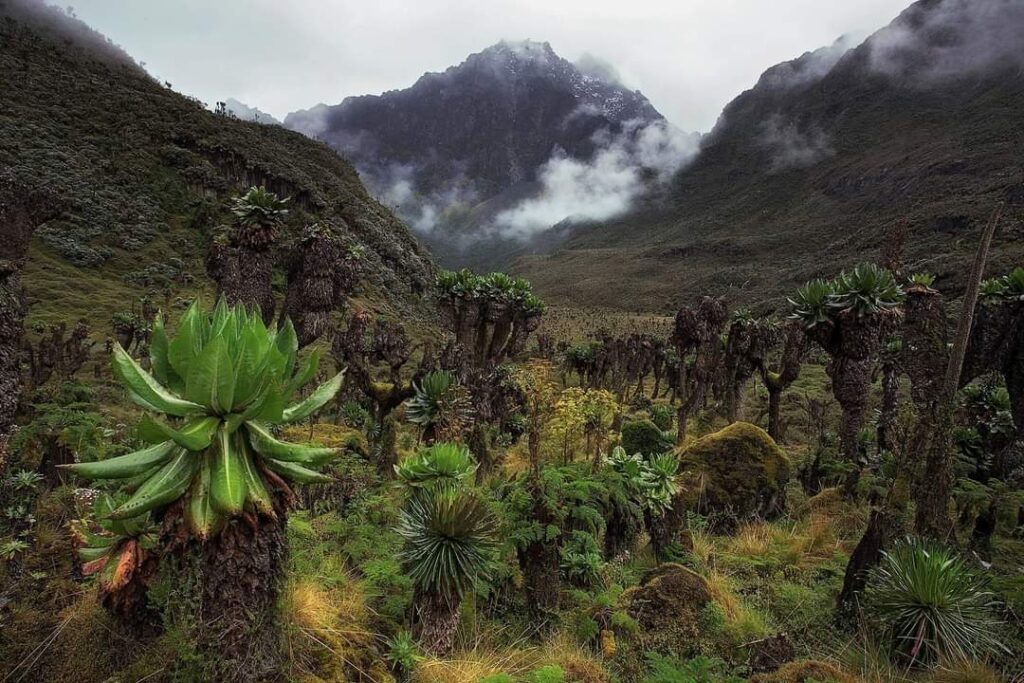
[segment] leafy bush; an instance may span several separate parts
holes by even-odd
[[[559,666],[555,665],[547,665],[539,668],[527,675],[526,680],[529,683],[565,683],[566,679],[565,671]]]
[[[727,673],[725,664],[719,659],[701,656],[685,661],[659,654],[655,652],[649,652],[644,655],[648,666],[648,672],[642,683],[742,683],[744,679],[733,676]]]
[[[651,421],[655,424],[657,428],[664,432],[671,430],[675,419],[675,410],[674,406],[666,404],[656,404],[651,406],[649,412],[651,416]]]
[[[395,669],[404,672],[409,672],[423,657],[417,644],[408,631],[402,630],[387,642],[388,649],[386,657]]]
[[[995,600],[966,564],[950,550],[924,541],[911,539],[902,543],[885,556],[881,564],[872,571],[865,593],[865,604],[874,622],[879,625],[897,650],[912,661],[933,661],[941,657],[964,660],[1006,648],[996,639]]]
[[[652,420],[636,420],[627,423],[622,427],[620,445],[629,455],[640,454],[647,456],[659,454],[671,449],[674,445],[673,440],[666,437],[663,431],[657,427]]]

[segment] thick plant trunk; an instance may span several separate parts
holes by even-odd
[[[108,592],[101,589],[100,596],[100,603],[115,619],[128,635],[137,638],[149,638],[160,634],[163,631],[159,613],[148,601],[148,590],[158,575],[159,559],[153,553],[146,553],[139,566],[125,584],[116,590]]]
[[[547,614],[557,611],[560,599],[559,552],[557,544],[552,541],[533,541],[521,553],[520,561],[524,572],[525,588],[528,606],[534,613]]]
[[[265,323],[269,325],[274,317],[275,306],[272,287],[274,260],[272,253],[268,250],[259,251],[239,246],[232,246],[214,242],[210,248],[206,264],[208,275],[217,283],[217,298],[223,296],[229,305],[241,304],[250,308],[258,307]]]
[[[951,406],[939,406],[936,414],[929,415],[926,419],[926,426],[932,436],[927,444],[925,452],[925,466],[917,489],[915,519],[915,530],[919,535],[943,542],[955,541],[955,523],[949,509],[954,483],[950,456],[952,421]]]
[[[868,406],[868,390],[870,386],[870,360],[866,358],[853,358],[838,356],[831,363],[831,375],[833,392],[842,410],[840,430],[840,444],[845,461],[852,467],[844,485],[844,495],[848,498],[855,497],[861,471],[866,464],[859,442],[860,431],[863,427]]]
[[[10,438],[22,386],[22,375],[20,366],[24,318],[27,312],[27,305],[21,290],[20,271],[27,254],[30,242],[36,226],[58,214],[57,208],[51,197],[31,190],[16,179],[12,172],[0,167],[0,234],[3,238],[0,242],[0,472],[5,471],[7,456],[7,443]]]
[[[837,609],[841,619],[846,620],[853,614],[866,585],[869,571],[878,564],[884,551],[890,546],[893,539],[899,532],[898,519],[892,510],[884,505],[880,508],[872,511],[866,530],[850,558],[845,572],[843,587],[837,599]]]
[[[899,405],[900,379],[896,366],[892,363],[887,363],[883,366],[882,375],[882,400],[876,434],[878,452],[889,451],[891,448],[890,440],[897,421],[897,413]]]
[[[451,652],[460,620],[460,601],[456,599],[449,599],[437,593],[423,593],[416,596],[418,618],[414,630],[414,635],[425,651],[435,656],[442,657],[447,655]]]
[[[782,387],[777,385],[768,385],[768,434],[774,441],[779,442],[781,439],[781,405]]]
[[[551,614],[558,609],[560,598],[560,580],[559,571],[560,555],[557,542],[552,540],[534,540],[519,552],[520,565],[523,571],[527,603],[532,612],[539,614]],[[534,517],[542,528],[553,522],[549,513],[540,498],[544,492],[534,490]]]
[[[183,545],[172,535],[168,551],[180,557],[171,580],[180,594],[171,597],[176,621],[195,647],[201,671],[182,672],[188,675],[201,675],[203,680],[245,683],[283,680],[284,654],[281,647],[280,616],[277,608],[288,552],[286,529],[287,516],[283,505],[277,504],[277,518],[247,513],[244,517],[231,520],[220,533],[203,543],[195,539],[186,540]]]
[[[20,292],[20,284],[16,272],[0,275],[0,472],[5,471],[7,447],[16,414],[20,396],[22,375],[20,367],[21,344],[23,329],[23,321],[26,310],[25,302]]]
[[[649,512],[645,513],[645,520],[653,552],[658,563],[676,561],[673,551],[678,549],[678,542],[686,522],[685,510],[682,502],[678,497],[673,503],[673,507],[656,516]]]

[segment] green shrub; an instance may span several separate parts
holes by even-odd
[[[899,545],[890,553],[886,553],[881,564],[872,571],[865,593],[865,602],[869,615],[891,641],[894,648],[912,661],[934,661],[943,657],[955,660],[971,659],[1006,648],[996,638],[995,599],[963,561],[949,549],[924,541],[911,539]]]
[[[530,673],[526,679],[529,683],[564,683],[566,679],[565,671],[560,667],[556,665],[547,665],[539,668]]]
[[[620,444],[628,455],[641,454],[646,456],[659,454],[671,449],[674,445],[673,441],[665,436],[662,430],[651,420],[642,419],[628,422],[622,427]]]
[[[671,430],[673,425],[676,411],[674,406],[666,404],[656,404],[651,406],[649,411],[652,421],[658,429],[664,432]]]
[[[649,652],[644,655],[648,666],[648,671],[642,683],[743,683],[743,679],[730,675],[726,670],[725,664],[720,659],[701,656],[685,661],[653,652]]]

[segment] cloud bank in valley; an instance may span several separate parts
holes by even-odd
[[[538,177],[541,189],[537,196],[527,199],[495,216],[491,230],[498,235],[507,238],[526,239],[553,226],[566,221],[575,223],[607,220],[626,213],[650,182],[663,183],[695,156],[698,150],[700,135],[683,132],[665,121],[658,121],[645,125],[628,121],[620,135],[612,136],[605,130],[597,133],[598,151],[588,160],[579,160],[556,152],[539,170]]]

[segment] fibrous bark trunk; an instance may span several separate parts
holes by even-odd
[[[274,260],[271,250],[258,250],[214,241],[210,247],[206,264],[208,275],[216,282],[218,299],[223,296],[229,305],[243,305],[251,309],[258,308],[265,323],[269,325],[274,317],[275,306],[272,287]]]
[[[541,615],[553,613],[558,609],[560,598],[560,581],[559,570],[560,554],[557,542],[553,540],[539,539],[530,542],[526,547],[519,551],[519,561],[524,574],[525,591],[528,607],[534,612]],[[543,529],[553,521],[549,512],[540,497],[544,493],[535,487],[534,492],[534,517]]]
[[[281,646],[280,618],[278,604],[288,552],[286,506],[279,501],[275,506],[277,517],[249,513],[229,521],[219,533],[204,542],[190,537],[182,530],[180,516],[172,514],[165,523],[165,553],[181,558],[173,577],[177,590],[182,591],[180,608],[189,611],[180,618],[199,655],[205,679],[229,682],[284,681],[284,656]]]
[[[426,592],[417,594],[415,601],[418,613],[418,618],[414,630],[414,635],[426,652],[439,657],[447,656],[451,651],[460,620],[460,602],[454,598],[448,598],[438,593]]]
[[[58,213],[56,205],[49,196],[34,192],[20,182],[7,169],[0,169],[0,242],[0,472],[5,471],[7,442],[10,437],[22,387],[21,359],[24,316],[27,312],[27,303],[21,289],[20,272],[36,227]]]

